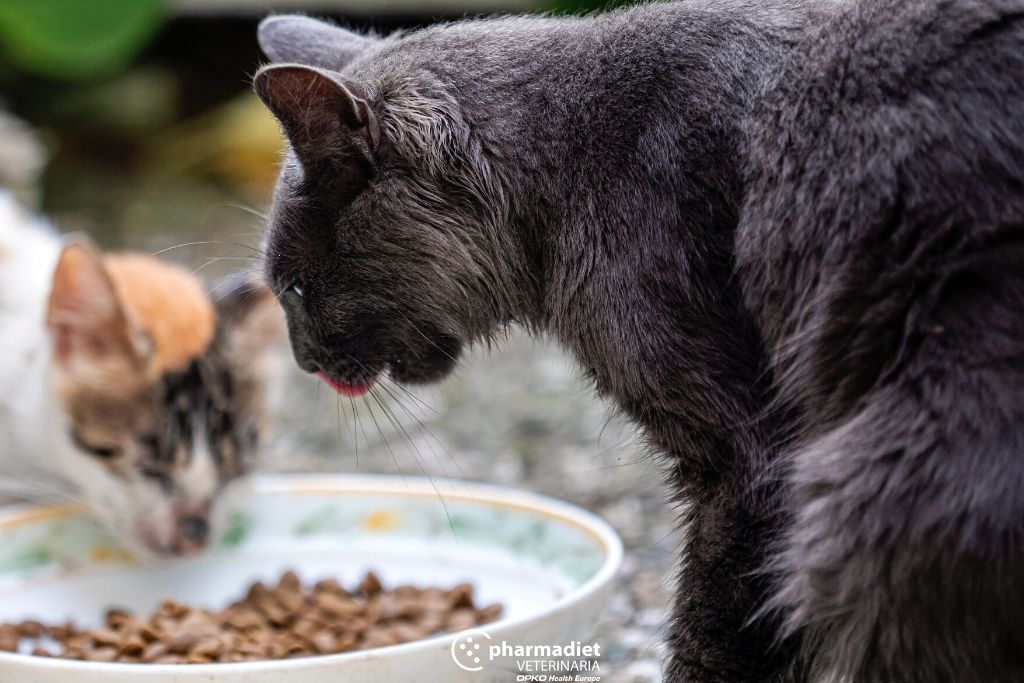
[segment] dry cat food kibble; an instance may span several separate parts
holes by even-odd
[[[275,587],[254,582],[243,599],[216,613],[172,601],[164,601],[148,619],[139,618],[123,610],[108,610],[103,628],[79,631],[71,624],[47,626],[35,621],[0,625],[0,650],[17,651],[22,640],[38,643],[39,638],[48,638],[61,646],[57,653],[35,644],[31,654],[102,662],[187,663],[238,662],[331,654],[408,642],[445,632],[455,632],[497,620],[503,611],[500,604],[476,607],[471,584],[461,584],[449,589],[399,586],[387,591],[372,571],[351,592],[332,579],[321,580],[306,590],[295,573],[286,572]]]

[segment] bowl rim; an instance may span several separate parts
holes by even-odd
[[[432,479],[388,474],[304,473],[300,474],[256,474],[248,477],[250,496],[260,493],[307,495],[343,493],[347,495],[389,495],[443,498],[474,504],[496,506],[537,514],[574,526],[595,541],[604,550],[604,561],[593,576],[539,612],[513,619],[500,619],[487,625],[489,629],[518,629],[543,620],[552,614],[584,601],[614,580],[622,564],[624,549],[621,539],[611,526],[595,514],[571,503],[526,490],[500,485],[448,478]],[[134,672],[145,675],[208,676],[213,673],[231,673],[289,671],[334,664],[343,665],[347,661],[413,654],[442,646],[448,649],[458,636],[457,632],[441,634],[412,642],[344,653],[286,659],[200,664],[161,664],[122,662],[98,662],[33,656],[29,654],[0,652],[0,666],[9,663],[30,666],[39,672],[48,671]],[[16,504],[0,507],[0,531],[13,526],[87,514],[81,506]]]

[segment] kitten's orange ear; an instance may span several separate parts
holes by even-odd
[[[100,255],[90,243],[82,238],[75,238],[63,247],[54,275],[47,311],[47,325],[53,337],[55,359],[60,369],[70,372],[83,382],[89,379],[101,380],[101,372],[118,372],[139,367],[143,359],[136,334],[119,300],[113,283],[105,268]]]
[[[291,64],[265,66],[255,75],[254,86],[256,93],[280,122],[299,160],[305,164],[327,161],[372,163],[380,141],[380,126],[376,114],[354,85],[344,83],[338,75],[321,68]]]

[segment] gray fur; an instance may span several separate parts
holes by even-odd
[[[258,40],[263,50],[272,61],[280,63],[298,63],[337,70],[344,68],[350,61],[375,43],[372,39],[308,17],[286,15],[268,17],[259,25]]]
[[[1024,0],[891,0],[842,3],[695,1],[644,6],[585,18],[512,18],[462,22],[371,40],[305,19],[275,18],[260,31],[267,53],[337,73],[271,65],[256,75],[256,90],[284,120],[331,128],[323,146],[298,140],[281,171],[267,240],[268,274],[286,310],[297,361],[304,367],[356,385],[386,371],[399,381],[434,381],[451,371],[461,348],[517,323],[553,336],[573,352],[600,391],[640,425],[676,485],[688,533],[667,667],[669,681],[834,680],[869,681],[1009,681],[1024,678],[1024,462],[1024,62]],[[281,114],[282,72],[331,92]],[[361,119],[335,110],[341,90],[348,112],[364,104]]]

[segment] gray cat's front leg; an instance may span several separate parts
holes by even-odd
[[[771,506],[741,485],[724,483],[713,493],[694,497],[685,519],[688,537],[683,556],[675,614],[669,629],[670,660],[666,665],[666,680],[670,683],[732,683],[762,681],[802,681],[794,672],[798,644],[794,638],[780,644],[776,622],[770,615],[753,618],[765,601],[770,582],[764,571],[766,549],[770,536]]]

